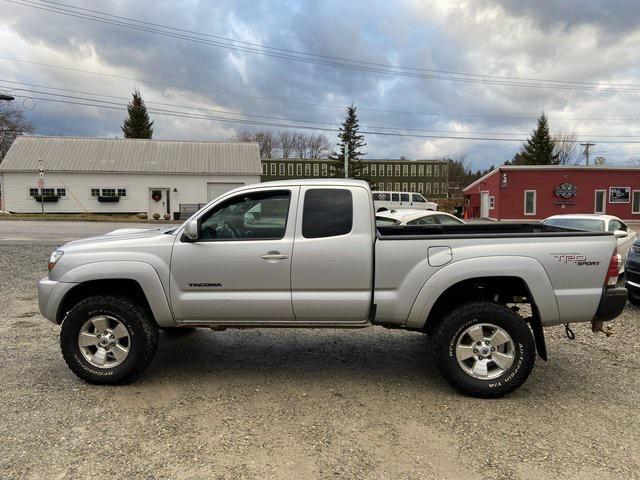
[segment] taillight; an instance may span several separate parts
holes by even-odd
[[[609,265],[605,281],[605,286],[616,286],[618,279],[620,258],[618,254],[616,249],[613,253]]]

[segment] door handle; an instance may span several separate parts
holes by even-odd
[[[271,251],[273,252],[268,252],[268,253],[261,256],[262,259],[269,260],[278,260],[287,259],[289,255],[275,251]]]

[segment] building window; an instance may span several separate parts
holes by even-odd
[[[116,195],[116,189],[112,188],[102,188],[101,192],[101,196],[106,197],[115,197]]]
[[[595,190],[594,213],[599,214],[604,214],[606,209],[605,204],[606,194],[606,190]]]
[[[431,194],[431,183],[425,183],[425,193],[427,194]]]
[[[393,175],[393,166],[391,164],[387,164],[387,175],[388,177],[392,177]]]
[[[275,176],[276,174],[276,165],[275,163],[271,163],[270,166],[270,172],[271,176]]]
[[[635,214],[640,214],[640,190],[633,190],[632,195],[632,213]]]
[[[371,176],[376,176],[377,174],[377,169],[375,164],[372,164],[371,167]]]
[[[286,167],[284,163],[280,163],[279,166],[279,174],[280,176],[284,176],[285,174],[285,169]]]
[[[424,176],[424,165],[419,165],[418,168],[418,175],[420,176]]]
[[[410,190],[411,192],[415,192],[416,190],[416,184],[415,182],[411,182],[410,185]]]
[[[42,191],[42,196],[55,196],[55,189],[53,188],[43,188]]]
[[[439,169],[439,165],[434,165],[434,176],[439,176],[440,174]]]
[[[394,191],[399,191],[400,189],[400,183],[396,182],[395,184],[394,182]]]
[[[407,182],[403,182],[402,185],[402,191],[407,191],[408,189],[408,184]]]
[[[298,176],[302,176],[302,164],[298,163],[297,165],[296,163],[296,175]]]
[[[369,173],[369,169],[368,165],[364,165],[366,166],[363,166],[362,171],[363,175],[368,175]]]
[[[91,191],[91,195],[92,197],[96,197],[100,196],[100,189],[96,188],[92,188]]]
[[[416,165],[411,165],[410,172],[411,172],[411,176],[415,176],[416,174]]]
[[[525,190],[524,195],[524,215],[536,215],[536,190]]]
[[[400,168],[401,166],[396,164],[395,166],[394,173],[396,174],[394,175],[399,177],[400,175]]]
[[[489,199],[489,209],[492,210],[494,209],[495,205],[495,196],[490,196]]]
[[[56,191],[57,196],[60,197],[66,197],[66,188],[57,188]]]
[[[422,182],[418,182],[417,187],[418,194],[419,193],[423,193],[424,191],[424,184]]]
[[[29,190],[29,194],[31,197],[35,197],[35,196],[39,195],[39,189],[37,188],[30,188]]]
[[[262,173],[263,175],[267,175],[267,164],[263,162],[262,165]]]
[[[402,166],[402,175],[406,177],[407,175],[408,177],[408,164],[407,166],[406,164]]]
[[[434,195],[439,195],[439,183],[435,182],[433,185],[433,191]]]
[[[289,176],[293,176],[294,174],[294,164],[292,163],[288,163],[287,166],[287,175]]]
[[[426,168],[426,175],[428,176],[432,176],[432,165],[427,165]]]
[[[443,165],[441,169],[441,172],[442,176],[447,176],[448,167],[445,165]]]
[[[313,164],[313,175],[314,177],[318,177],[319,175],[319,165],[317,164]]]
[[[330,165],[330,170],[331,176],[335,176],[336,169],[335,165],[331,164],[333,165]]]
[[[310,176],[311,172],[311,164],[307,163],[306,163],[304,167],[305,175],[306,177]]]
[[[126,189],[122,188],[118,188],[117,191],[117,196],[120,197],[124,197],[128,194],[127,193]]]
[[[444,183],[441,183],[441,192],[446,194],[448,191],[448,184],[446,182],[442,182]]]
[[[328,176],[328,170],[326,162],[321,165],[321,170],[323,178]]]

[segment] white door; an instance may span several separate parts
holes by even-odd
[[[483,218],[488,218],[489,216],[489,192],[485,191],[484,191],[482,192],[481,193],[481,209],[480,216]]]
[[[207,184],[207,202],[211,201],[230,190],[234,189],[238,187],[244,186],[244,183],[238,182],[239,183],[227,182],[211,182]]]
[[[179,321],[205,322],[226,321],[246,322],[258,321],[289,321],[293,319],[291,295],[291,265],[298,187],[275,190],[245,192],[227,199],[212,207],[198,219],[198,240],[194,242],[177,239],[174,245],[171,261],[171,282],[170,295],[174,314]]]
[[[161,218],[166,214],[170,214],[170,190],[166,188],[149,188],[149,217],[152,218],[154,214],[158,214]]]

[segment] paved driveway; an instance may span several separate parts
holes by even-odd
[[[101,235],[120,228],[154,228],[168,226],[172,224],[161,224],[121,222],[97,222],[63,221],[45,221],[5,220],[0,222],[0,245],[28,245],[57,246],[73,240],[92,236]]]

